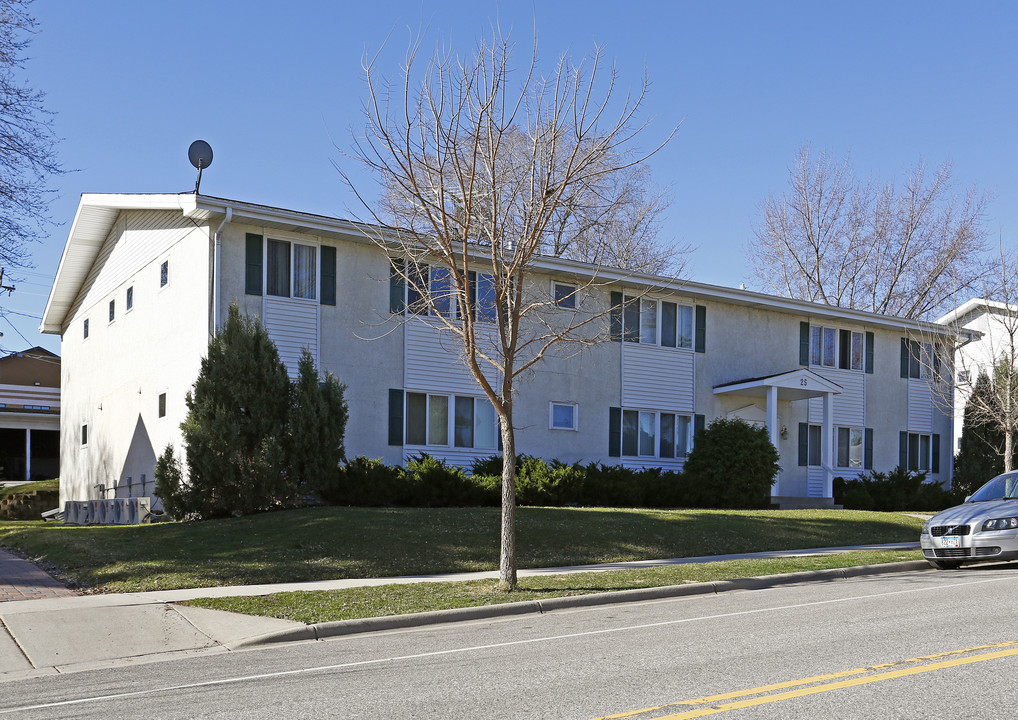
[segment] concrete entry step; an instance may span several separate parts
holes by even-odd
[[[833,498],[801,497],[772,497],[772,506],[781,509],[843,509],[843,505],[835,505]]]

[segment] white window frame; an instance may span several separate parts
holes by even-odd
[[[577,300],[578,286],[576,283],[566,282],[559,280],[551,280],[551,298],[554,305],[558,308],[565,310],[575,310],[577,306]],[[559,288],[563,288],[567,290],[562,297],[559,296]]]
[[[407,390],[404,394],[404,436],[407,440],[406,444],[415,447],[446,448],[466,451],[475,450],[497,452],[499,440],[498,416],[487,397],[450,393],[439,393],[423,391]],[[409,404],[411,395],[426,396],[425,411],[424,444],[409,442],[410,432],[410,421]],[[456,401],[466,399],[473,401],[471,436],[471,445],[458,444],[456,432]],[[432,442],[432,410],[433,400],[440,397],[446,401],[446,426],[445,430],[447,442],[443,443]],[[489,416],[493,425],[491,445],[478,445],[479,422],[483,420],[479,411],[479,404],[482,411]]]
[[[458,294],[452,285],[451,271],[443,265],[436,265],[429,263],[408,261],[405,266],[406,277],[403,278],[404,315],[422,317],[443,317],[450,321],[462,318]],[[427,268],[426,290],[430,294],[436,271],[449,273],[448,301],[449,305],[448,315],[436,312],[433,300],[424,297],[417,287],[413,286],[409,279],[413,267],[420,268]],[[478,300],[481,278],[487,278],[489,282],[494,283],[493,277],[489,274],[470,271],[474,278],[475,295],[474,300],[475,322],[489,324],[497,322],[497,310],[494,306],[494,296],[492,307],[491,317],[484,317],[483,313],[478,312],[479,305]],[[422,299],[419,300],[410,298],[412,293]],[[414,306],[420,307],[420,312],[413,310]]]
[[[809,361],[810,366],[819,368],[848,370],[861,373],[865,371],[866,357],[866,344],[865,332],[851,328],[826,325],[809,325],[810,334]],[[842,332],[848,333],[849,343],[848,351],[849,359],[847,368],[842,368],[840,361],[842,353]],[[852,345],[857,338],[860,345],[860,351],[857,365],[852,349]],[[827,355],[828,346],[825,340],[828,335],[833,336],[833,344],[829,363]]]
[[[922,433],[908,432],[907,461],[907,470],[912,471],[925,472],[932,475],[933,457],[932,452],[933,444],[932,439],[933,433]],[[916,452],[913,454],[913,438],[916,438]],[[926,447],[924,452],[924,439]],[[915,458],[916,462],[912,463]]]
[[[694,418],[693,414],[668,410],[652,410],[621,407],[622,418],[621,435],[619,439],[620,457],[627,458],[638,458],[664,460],[668,461],[677,460],[684,460],[692,449],[693,441]],[[662,426],[662,418],[666,415],[673,416],[673,449],[671,458],[661,454]],[[626,413],[637,413],[636,438],[637,454],[625,453]],[[651,419],[653,454],[644,453],[642,444],[643,424],[646,419]],[[678,440],[680,436],[677,431],[679,417],[684,419],[685,433],[685,453],[680,453]]]
[[[622,338],[624,342],[645,345],[652,345],[673,350],[693,351],[695,342],[695,309],[693,305],[676,299],[666,299],[635,295],[624,295],[622,309]],[[663,345],[664,306],[665,302],[675,306],[675,345]],[[655,316],[654,328],[650,328],[654,341],[648,340],[648,335],[644,333],[645,308],[649,308],[652,303]],[[626,326],[626,309],[631,303],[637,307],[637,327],[635,333]],[[688,324],[689,331],[688,336],[682,333],[683,324]]]
[[[835,426],[835,467],[840,469],[859,470],[863,469],[866,461],[865,456],[865,428],[860,426]],[[849,434],[848,457],[848,464],[841,464],[841,452],[842,448],[841,439],[842,430],[848,430]],[[859,443],[858,442],[859,452],[858,464],[853,464],[852,451],[851,453],[853,433],[858,433]]]
[[[551,401],[549,404],[549,429],[559,431],[578,431],[578,403]],[[555,425],[555,412],[556,408],[569,408],[571,411],[571,426]]]
[[[263,283],[264,293],[266,297],[290,300],[307,303],[318,303],[321,292],[321,243],[317,240],[304,237],[296,237],[284,235],[267,236],[263,249]],[[284,243],[288,245],[288,254],[287,295],[275,294],[269,291],[270,265],[270,259],[269,248],[272,243]],[[314,253],[314,266],[311,273],[311,279],[314,291],[311,297],[299,296],[295,294],[297,283],[297,267],[296,258],[298,246],[313,249]]]

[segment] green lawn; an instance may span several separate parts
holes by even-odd
[[[518,593],[498,593],[496,581],[486,580],[389,585],[330,591],[301,591],[249,597],[201,598],[183,604],[254,615],[259,615],[311,623],[379,617],[427,611],[546,599],[556,597],[762,576],[785,573],[922,559],[920,551],[868,551],[818,556],[697,563],[645,569],[581,573],[536,577],[520,578]]]
[[[17,485],[0,487],[0,497],[8,495],[29,493],[35,491],[59,491],[59,479],[50,479]]]
[[[37,522],[0,522],[0,542],[56,569],[69,581],[96,592],[114,592],[362,577],[379,577],[496,569],[498,561],[499,510],[493,508],[377,509],[328,507],[304,509],[198,523],[159,523],[155,525],[83,527]],[[643,510],[555,508],[520,508],[517,515],[519,566],[524,568],[874,543],[917,541],[922,520],[901,514],[835,510],[766,511]]]

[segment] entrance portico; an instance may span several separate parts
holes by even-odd
[[[804,367],[792,371],[764,377],[742,380],[715,386],[713,390],[715,394],[765,399],[766,421],[767,431],[773,445],[780,452],[781,426],[778,416],[778,401],[796,401],[819,397],[823,400],[823,419],[821,429],[821,466],[824,473],[823,498],[833,498],[833,465],[834,451],[833,396],[842,392],[841,386]],[[772,487],[772,497],[780,496],[780,472],[778,479]]]

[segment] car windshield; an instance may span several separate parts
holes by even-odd
[[[976,502],[1005,499],[1013,499],[1018,498],[1018,472],[1001,475],[989,481],[975,492],[969,499],[970,502]]]

